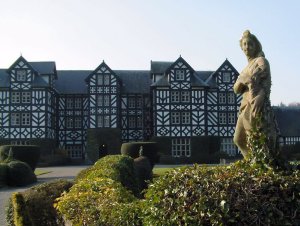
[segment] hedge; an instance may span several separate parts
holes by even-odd
[[[60,215],[56,211],[53,206],[54,200],[61,195],[64,191],[68,191],[71,186],[72,186],[72,182],[65,180],[57,180],[54,181],[35,186],[22,192],[14,193],[9,201],[8,206],[6,212],[6,219],[9,226],[22,225],[29,225],[58,226],[63,225],[64,221]]]
[[[284,171],[276,172],[271,169],[267,171],[249,163],[250,162],[240,161],[230,166],[214,167],[201,167],[197,165],[190,167],[176,169],[158,178],[154,183],[149,186],[145,196],[146,197],[142,211],[143,225],[300,225],[300,172],[297,170],[288,173]]]
[[[102,158],[95,163],[91,168],[86,170],[81,173],[76,177],[75,181],[78,181],[88,179],[92,180],[97,178],[106,177],[121,183],[125,187],[133,192],[133,194],[138,195],[139,189],[137,180],[134,169],[134,162],[132,158],[125,155],[109,155]]]
[[[123,155],[111,155],[100,159],[91,167],[84,170],[79,173],[75,180],[75,184],[68,193],[64,193],[61,197],[56,200],[55,207],[64,217],[74,225],[141,225],[139,216],[140,208],[140,204],[135,196],[139,196],[139,191],[136,176],[134,170],[133,158]]]
[[[8,163],[7,164],[8,168],[7,179],[7,184],[11,186],[23,186],[36,182],[37,179],[36,176],[28,164],[24,162],[18,161],[12,161]]]
[[[121,154],[123,154],[128,155],[134,159],[138,157],[139,157],[139,152],[141,145],[143,148],[143,155],[147,157],[148,157],[153,169],[154,164],[159,162],[158,150],[157,143],[155,142],[130,142],[128,143],[123,143],[121,147]]]
[[[31,168],[34,171],[38,162],[40,155],[40,149],[38,146],[32,145],[4,145],[0,146],[0,161],[4,161],[8,158],[10,149],[12,150],[12,157],[17,160],[24,162],[26,162]]]

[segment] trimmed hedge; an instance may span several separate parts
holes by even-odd
[[[276,172],[273,170],[263,170],[256,165],[252,165],[248,162],[240,161],[230,166],[214,167],[201,167],[197,165],[192,167],[180,168],[172,171],[157,179],[154,183],[150,185],[145,195],[146,199],[142,209],[143,225],[300,225],[300,172],[297,170],[289,173],[285,172]]]
[[[154,165],[159,162],[159,159],[157,147],[157,143],[155,142],[130,142],[128,143],[123,143],[121,147],[121,154],[124,154],[129,156],[133,158],[134,159],[139,157],[139,152],[141,145],[143,148],[143,155],[147,157],[148,157],[152,167],[152,169]]]
[[[12,161],[8,163],[7,164],[8,168],[7,183],[8,185],[13,186],[23,186],[36,182],[37,179],[36,176],[28,164],[24,162],[18,161]]]
[[[68,189],[72,186],[72,182],[65,180],[59,180],[35,186],[23,192],[13,194],[9,202],[6,212],[6,219],[9,226],[22,225],[29,225],[58,226],[63,225],[64,221],[60,215],[58,214],[53,206],[54,200],[58,197],[64,192],[70,190]]]
[[[134,163],[132,158],[124,155],[110,155],[100,159],[93,166],[82,171],[77,175],[75,184],[68,193],[64,193],[61,197],[57,199],[56,208],[64,217],[74,225],[141,225],[139,216],[140,208],[140,204],[135,196],[139,196],[139,191],[136,176],[134,170]]]
[[[26,162],[31,168],[34,171],[37,165],[40,155],[40,149],[38,146],[32,145],[4,145],[0,146],[0,161],[4,161],[8,158],[10,149],[12,150],[12,157],[17,160],[24,162]]]
[[[109,155],[102,158],[95,163],[92,167],[85,170],[81,173],[80,172],[74,181],[79,182],[82,180],[88,179],[92,180],[98,178],[103,178],[101,177],[109,178],[116,181],[121,183],[125,187],[133,192],[133,194],[138,195],[139,193],[139,188],[134,169],[134,162],[132,158],[125,155]]]

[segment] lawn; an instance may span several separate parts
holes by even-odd
[[[36,176],[37,176],[50,173],[51,172],[53,171],[49,171],[38,169],[37,168],[34,172]]]

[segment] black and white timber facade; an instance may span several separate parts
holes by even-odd
[[[68,150],[70,158],[78,159],[82,158],[86,152],[89,131],[111,129],[119,132],[118,142],[141,141],[146,141],[156,137],[168,138],[171,144],[170,156],[177,157],[183,156],[188,157],[198,149],[191,144],[191,138],[205,136],[217,136],[221,138],[221,150],[226,152],[230,155],[236,155],[237,150],[232,141],[241,97],[234,94],[233,85],[238,76],[238,72],[227,59],[214,71],[195,71],[181,56],[174,62],[151,61],[151,70],[113,70],[104,61],[94,70],[56,70],[55,62],[30,62],[21,56],[7,69],[0,69],[0,144],[36,144],[47,147],[44,151],[47,155],[57,148]]]

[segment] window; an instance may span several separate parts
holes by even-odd
[[[31,103],[31,92],[22,92],[22,103]]]
[[[67,98],[66,101],[66,105],[67,109],[72,109],[73,107],[73,99],[71,98]]]
[[[99,95],[97,97],[97,105],[99,106],[103,106],[103,96]]]
[[[128,97],[128,108],[135,108],[135,98],[133,97]]]
[[[11,95],[11,102],[14,103],[20,103],[20,93],[18,92],[12,92]]]
[[[230,92],[229,94],[228,92],[228,104],[234,104],[235,102],[235,97],[234,93]]]
[[[30,125],[30,113],[22,113],[22,125]]]
[[[103,98],[103,105],[105,106],[109,106],[110,102],[110,96],[108,95],[104,95]]]
[[[110,116],[106,115],[102,116],[104,115],[99,115],[97,118],[98,122],[97,120],[97,126],[101,128],[106,127],[104,128],[109,128],[110,126]]]
[[[135,119],[137,119],[136,124],[137,122],[137,127],[140,128],[142,128],[143,124],[143,121],[141,116],[139,116]]]
[[[79,159],[77,158],[82,158],[82,147],[79,145],[66,145],[65,150],[66,148],[69,157],[75,159],[75,158]]]
[[[98,75],[97,78],[97,85],[103,85],[103,75]]]
[[[82,105],[82,103],[81,98],[75,98],[74,103],[74,107],[77,109],[81,109]]]
[[[181,112],[181,116],[182,124],[190,124],[190,112]]]
[[[171,112],[171,123],[174,124],[180,124],[180,113],[178,112]]]
[[[108,75],[104,75],[104,80],[103,84],[105,85],[109,85],[110,83],[110,76]]]
[[[190,92],[188,91],[182,91],[181,94],[181,102],[187,103],[190,102]]]
[[[74,127],[77,128],[81,128],[82,126],[82,118],[80,117],[75,117],[74,122]]]
[[[175,103],[179,102],[180,95],[179,91],[171,91],[171,102]]]
[[[17,70],[16,73],[16,80],[19,81],[26,81],[26,70]]]
[[[190,139],[182,138],[175,138],[177,139],[172,139],[172,156],[175,157],[182,157],[180,156],[190,157],[191,155],[190,143]]]
[[[66,127],[69,128],[73,128],[74,124],[74,122],[73,118],[69,117],[67,118],[66,119]]]
[[[229,72],[225,72],[224,74],[223,72],[223,82],[228,82],[226,83],[230,82],[230,80],[231,74]]]
[[[236,147],[233,142],[233,138],[222,138],[221,141],[221,148],[220,146],[221,151],[225,152],[226,153],[230,156],[235,156],[236,154]]]
[[[226,93],[222,92],[220,92],[219,95],[219,104],[226,104]]]
[[[175,74],[176,72],[176,80],[184,80],[184,70],[176,70]]]
[[[128,118],[128,124],[129,128],[134,128],[135,126],[135,117],[131,116],[129,117]]]
[[[12,126],[16,126],[20,125],[20,113],[12,113],[11,116],[11,124]]]
[[[142,98],[140,97],[139,96],[136,100],[136,108],[142,108]]]
[[[226,113],[219,113],[219,124],[226,124]]]
[[[231,112],[229,112],[228,115],[228,124],[235,124],[235,119],[236,121],[235,114],[236,113]]]

